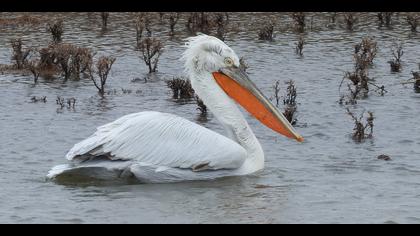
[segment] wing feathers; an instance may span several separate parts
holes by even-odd
[[[243,163],[247,154],[244,148],[235,142],[215,132],[180,117],[165,113],[153,112],[141,112],[125,116],[113,122],[100,127],[97,130],[91,137],[77,144],[71,149],[67,155],[67,159],[83,158],[87,155],[94,156],[106,155],[113,160],[129,160],[161,166],[184,168],[190,168],[196,171],[212,169],[232,169],[240,167]]]

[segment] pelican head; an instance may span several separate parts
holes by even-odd
[[[185,67],[186,73],[190,75],[192,86],[196,90],[198,86],[197,84],[201,84],[201,90],[206,89],[211,89],[210,84],[215,84],[223,90],[225,94],[235,101],[262,123],[273,130],[287,137],[295,139],[300,142],[303,141],[303,137],[296,132],[292,126],[283,115],[262,93],[249,78],[246,72],[240,68],[239,58],[233,50],[223,42],[215,37],[202,34],[197,36],[188,38],[186,45],[187,48],[184,53],[182,58],[185,62]],[[211,99],[216,99],[216,92]],[[204,101],[205,103],[211,101]]]
[[[235,67],[239,67],[240,62],[238,57],[235,52],[222,41],[215,37],[202,34],[194,37],[188,38],[187,47],[183,55],[183,59],[185,60],[185,69],[188,74],[197,74],[205,72],[213,72],[218,71],[223,68],[231,66]]]

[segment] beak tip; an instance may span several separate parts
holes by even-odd
[[[303,142],[304,140],[305,139],[301,136],[297,136],[299,137],[296,137],[296,140],[299,142]]]

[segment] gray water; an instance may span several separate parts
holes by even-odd
[[[378,27],[375,13],[364,14],[353,32],[343,29],[340,17],[335,28],[328,28],[328,14],[314,13],[312,27],[303,34],[306,41],[303,58],[293,52],[299,35],[290,30],[290,17],[284,13],[231,14],[232,25],[237,25],[238,30],[227,33],[226,43],[248,61],[250,77],[268,97],[273,95],[272,85],[279,79],[284,93],[284,82],[291,79],[295,81],[298,92],[297,131],[305,137],[305,143],[298,143],[278,135],[244,113],[265,151],[266,162],[264,171],[251,176],[220,179],[215,181],[141,185],[124,183],[61,184],[45,180],[45,176],[51,167],[66,162],[64,155],[76,143],[92,134],[97,127],[129,113],[150,110],[173,113],[219,132],[224,132],[211,113],[206,121],[200,118],[194,102],[180,103],[173,100],[164,80],[183,74],[182,63],[178,60],[183,50],[183,38],[187,37],[183,21],[176,26],[177,34],[174,39],[168,38],[168,25],[153,24],[154,35],[164,40],[165,50],[161,57],[157,74],[144,81],[148,70],[134,49],[135,31],[128,13],[111,13],[107,32],[101,32],[99,14],[75,13],[52,14],[38,13],[39,18],[47,18],[59,15],[64,19],[64,41],[92,48],[100,55],[114,55],[117,59],[112,70],[107,89],[117,91],[101,100],[90,80],[84,79],[80,81],[46,80],[41,78],[35,86],[31,76],[0,74],[0,223],[7,223],[420,223],[420,128],[418,124],[420,95],[414,92],[411,85],[400,84],[411,77],[411,70],[417,70],[420,59],[420,34],[412,34],[403,16],[395,17],[392,29]],[[354,123],[338,102],[340,94],[338,88],[345,71],[351,71],[353,46],[366,36],[373,36],[378,43],[379,50],[369,74],[377,84],[384,85],[389,92],[383,97],[374,93],[350,108],[358,113],[370,110],[375,114],[374,138],[357,144],[350,138]],[[0,27],[0,64],[11,64],[9,39],[22,37],[25,45],[45,46],[51,37],[43,24],[36,26]],[[403,71],[391,74],[388,62],[392,57],[390,49],[394,38],[404,40]],[[271,42],[257,40],[258,27],[267,16],[276,16],[275,40]],[[55,101],[56,96],[77,98],[75,110],[59,108]],[[47,96],[47,102],[30,103],[31,96]],[[379,154],[386,154],[392,157],[391,161],[377,160]],[[123,94],[121,88],[133,90],[132,94]],[[12,13],[2,13],[0,17],[12,17]],[[140,82],[130,82],[135,78],[140,78]]]

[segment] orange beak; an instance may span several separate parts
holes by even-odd
[[[230,67],[221,69],[220,72],[214,72],[213,76],[218,84],[225,92],[229,96],[255,117],[257,119],[266,126],[279,133],[287,137],[295,139],[300,142],[304,140],[302,136],[297,133],[288,121],[283,115],[259,90],[243,70],[235,67]]]

